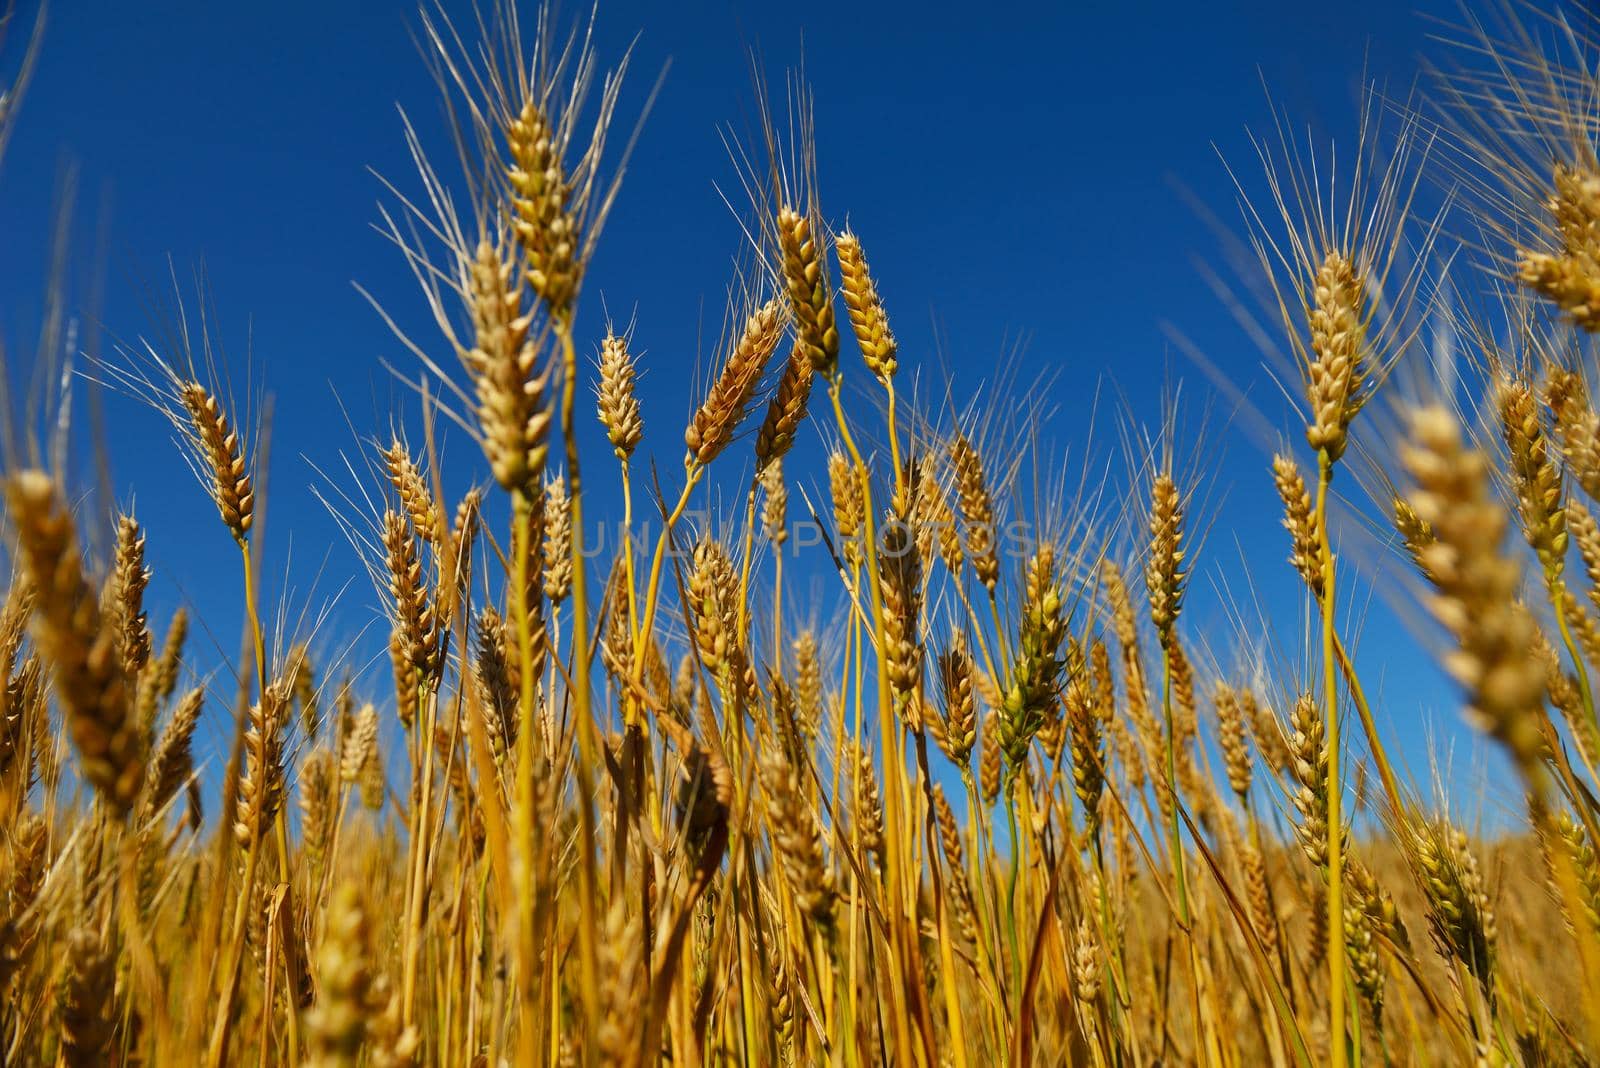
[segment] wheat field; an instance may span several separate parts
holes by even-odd
[[[823,190],[807,84],[755,87],[763,134],[738,151],[747,245],[692,412],[662,410],[628,330],[588,337],[576,324],[635,122],[618,108],[628,56],[597,56],[581,23],[489,0],[467,20],[424,6],[419,41],[456,125],[452,144],[402,130],[416,173],[389,181],[378,224],[417,288],[378,307],[413,358],[407,411],[370,433],[335,509],[388,639],[297,625],[260,569],[264,420],[234,402],[227,371],[203,342],[121,346],[74,369],[161,415],[218,522],[200,535],[238,546],[237,571],[179,578],[237,592],[232,619],[151,618],[145,532],[134,510],[82,491],[57,441],[35,429],[87,418],[61,389],[43,419],[7,399],[0,660],[0,1056],[3,1065],[951,1065],[1586,1065],[1600,1057],[1600,401],[1600,50],[1585,24],[1510,5],[1447,30],[1462,63],[1406,99],[1369,92],[1356,145],[1304,144],[1280,126],[1227,166],[1279,346],[1292,431],[1254,469],[1282,502],[1278,551],[1231,564],[1236,589],[1276,574],[1298,583],[1302,612],[1231,648],[1185,619],[1191,581],[1228,526],[1197,473],[1219,442],[1182,435],[1183,420],[1103,431],[1134,487],[1126,496],[1094,492],[1095,471],[1065,470],[994,413],[1030,405],[1027,382],[954,411],[896,339],[867,248]],[[1393,758],[1399,725],[1363,675],[1354,590],[1376,585],[1411,603],[1417,640],[1454,682],[1436,698],[1505,769],[1521,808],[1498,821]],[[51,57],[35,38],[0,105],[0,148],[25,111],[28,70]],[[242,656],[220,667],[192,634],[243,620]],[[838,611],[801,625],[792,606],[820,577]],[[224,762],[197,757],[202,725],[229,739]],[[609,448],[580,455],[578,431],[595,419]],[[473,443],[443,462],[445,430]]]

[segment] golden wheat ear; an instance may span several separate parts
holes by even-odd
[[[137,799],[145,773],[144,733],[133,715],[132,694],[120,651],[120,629],[103,618],[97,593],[87,579],[74,523],[55,481],[36,469],[12,476],[6,484],[6,498],[29,582],[34,590],[35,641],[52,670],[56,691],[86,779],[115,813],[127,814]]]
[[[814,378],[809,360],[798,345],[791,352],[778,383],[770,398],[766,414],[756,436],[755,449],[757,469],[763,471],[770,465],[779,463],[794,445],[796,433],[806,417]]]
[[[1449,661],[1450,670],[1468,692],[1470,714],[1490,733],[1503,743],[1523,774],[1542,779],[1545,673],[1535,650],[1538,627],[1517,595],[1522,579],[1516,562],[1502,555],[1507,516],[1493,494],[1490,458],[1464,444],[1457,419],[1442,407],[1427,407],[1412,412],[1410,437],[1402,456],[1417,488],[1407,499],[1417,518],[1432,531],[1432,540],[1418,556],[1435,590],[1434,612],[1458,643],[1458,654]]]
[[[688,450],[685,467],[707,467],[731,442],[735,432],[747,413],[751,399],[783,334],[787,321],[782,302],[774,299],[756,306],[745,318],[740,332],[726,356],[717,377],[686,428],[684,438]]]
[[[819,245],[812,219],[786,206],[777,211],[776,225],[782,257],[782,271],[788,293],[790,309],[796,324],[797,342],[806,354],[815,373],[831,381],[837,373],[839,344],[832,292],[823,251]]]
[[[898,347],[889,326],[887,314],[866,260],[859,238],[848,230],[835,238],[835,250],[840,266],[843,294],[857,343],[868,369],[886,385],[896,372]]]
[[[441,537],[440,514],[422,472],[403,443],[397,438],[393,438],[390,445],[379,450],[386,474],[416,535],[428,542],[437,544]]]
[[[807,795],[793,766],[778,753],[774,752],[763,757],[760,767],[761,778],[770,812],[770,827],[774,849],[797,907],[825,931],[832,931],[835,921],[835,889],[822,849],[821,831],[805,800]]]
[[[246,449],[219,402],[205,386],[195,380],[179,385],[180,400],[189,417],[192,435],[208,465],[209,489],[225,525],[242,546],[247,540],[254,516],[255,497],[246,462]]]
[[[1148,523],[1150,548],[1146,570],[1146,579],[1151,621],[1164,648],[1174,644],[1174,627],[1181,608],[1187,576],[1184,560],[1185,552],[1182,544],[1184,515],[1181,497],[1171,476],[1162,473],[1153,481]]]
[[[963,524],[964,546],[967,562],[981,583],[993,595],[998,581],[999,569],[996,540],[996,516],[993,502],[979,452],[964,435],[959,435],[950,442],[949,453],[955,475],[958,504]]]
[[[618,460],[627,461],[642,440],[643,426],[640,403],[636,391],[637,363],[625,339],[609,332],[602,343],[599,364],[600,379],[597,388],[597,412]]]
[[[534,493],[543,472],[553,417],[553,360],[546,360],[541,370],[538,340],[531,333],[532,315],[522,310],[521,278],[500,247],[485,238],[463,270],[469,284],[464,293],[475,331],[472,345],[460,347],[460,357],[472,377],[478,404],[477,411],[483,446],[496,481],[508,492]]]

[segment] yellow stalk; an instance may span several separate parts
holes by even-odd
[[[1321,606],[1325,733],[1329,755],[1327,779],[1328,811],[1328,899],[1329,1025],[1330,1063],[1333,1068],[1344,1068],[1347,1062],[1347,1041],[1345,1031],[1345,958],[1342,871],[1343,867],[1342,791],[1339,770],[1341,761],[1335,642],[1335,564],[1328,533],[1327,499],[1334,461],[1326,449],[1319,450],[1319,473],[1315,518],[1322,567],[1323,593]]]
[[[572,637],[573,687],[579,754],[576,769],[581,842],[578,870],[581,915],[578,936],[581,980],[579,993],[586,1026],[592,1034],[599,1020],[597,932],[599,925],[596,898],[596,827],[592,803],[594,770],[597,760],[595,730],[591,707],[589,628],[581,479],[574,416],[574,407],[578,367],[569,315],[558,318],[556,326],[563,354],[563,386],[561,418],[566,457],[571,535],[573,630]]]

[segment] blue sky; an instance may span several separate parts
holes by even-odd
[[[901,340],[903,365],[951,373],[959,396],[983,389],[997,362],[1022,341],[1018,380],[1056,375],[1049,438],[1078,452],[1099,381],[1124,392],[1139,419],[1159,419],[1161,383],[1183,381],[1185,425],[1222,447],[1201,465],[1209,532],[1190,613],[1200,629],[1226,624],[1212,573],[1237,574],[1240,552],[1278,562],[1286,551],[1261,445],[1226,428],[1226,406],[1169,339],[1163,324],[1183,330],[1286,432],[1293,425],[1251,342],[1207,288],[1195,261],[1222,265],[1222,246],[1195,204],[1239,230],[1234,193],[1216,149],[1254,174],[1246,130],[1271,121],[1262,80],[1288,114],[1326,137],[1352,135],[1362,71],[1401,89],[1415,78],[1434,14],[1449,16],[1453,4],[1152,3],[1068,11],[1067,5],[608,3],[599,12],[600,52],[615,55],[637,34],[633,73],[619,110],[628,123],[671,60],[589,278],[582,325],[598,339],[603,307],[637,321],[636,346],[644,349],[646,441],[673,479],[694,370],[715,338],[739,232],[718,190],[737,188],[719,128],[751,129],[750,46],[774,82],[802,59],[815,94],[824,211],[860,232]],[[266,572],[288,604],[320,606],[355,579],[339,617],[358,625],[375,619],[375,602],[336,526],[308,489],[356,437],[386,430],[393,408],[410,400],[380,363],[415,367],[351,283],[402,309],[416,300],[400,259],[374,230],[380,174],[409,179],[396,104],[406,108],[432,144],[445,148],[434,91],[410,37],[418,19],[411,3],[290,1],[266,6],[174,2],[54,5],[40,69],[0,176],[0,327],[13,354],[29,352],[61,175],[75,167],[74,290],[82,298],[103,262],[105,330],[127,340],[150,330],[149,299],[166,299],[168,256],[185,280],[203,263],[236,375],[251,352],[251,377],[276,400]],[[175,587],[174,576],[233,575],[237,553],[179,460],[163,422],[123,396],[106,399],[119,500],[134,502],[149,531],[157,619],[187,598],[214,629],[216,649],[237,649],[231,584]],[[1419,779],[1455,745],[1458,776],[1478,760],[1436,675],[1423,668],[1385,610],[1373,609],[1361,662],[1388,732]],[[1285,563],[1261,582],[1260,595],[1293,624],[1293,577]],[[477,462],[459,434],[451,445],[462,461]]]

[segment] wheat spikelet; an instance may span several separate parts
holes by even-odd
[[[966,770],[976,739],[976,699],[974,691],[974,666],[963,639],[958,635],[957,640],[938,656],[938,676],[943,705],[943,718],[935,734],[937,743],[950,761]]]
[[[335,771],[331,755],[324,750],[318,750],[305,760],[300,772],[298,801],[301,812],[301,840],[306,858],[313,871],[320,874],[323,868],[336,814],[338,792],[335,782]]]
[[[982,584],[992,593],[998,580],[999,568],[995,536],[995,512],[979,454],[964,435],[959,435],[950,443],[949,452],[955,475],[958,506],[962,517],[967,561]]]
[[[878,558],[884,625],[883,650],[884,670],[895,693],[902,699],[901,708],[907,714],[914,729],[920,727],[918,711],[908,697],[921,685],[923,674],[923,652],[919,633],[921,609],[923,566],[906,513],[891,513],[882,527]]]
[[[1268,766],[1281,772],[1290,769],[1292,759],[1279,720],[1271,708],[1258,698],[1253,690],[1240,690],[1238,695],[1243,717],[1249,725],[1251,735],[1261,756]]]
[[[358,788],[364,807],[375,814],[382,809],[387,795],[386,771],[382,752],[377,742],[374,730],[372,746],[366,750],[366,759],[358,766]]]
[[[1291,551],[1289,560],[1315,597],[1321,598],[1323,579],[1318,542],[1312,511],[1312,501],[1302,476],[1292,457],[1279,453],[1273,457],[1274,482],[1284,507],[1283,524],[1291,535]]]
[[[862,746],[852,743],[849,750],[851,775],[854,786],[852,813],[859,840],[858,844],[865,854],[875,855],[882,865],[885,845],[881,795],[870,756]]]
[[[1102,953],[1098,931],[1087,917],[1081,917],[1077,924],[1073,944],[1073,966],[1074,994],[1078,1001],[1086,1006],[1091,1006],[1099,997],[1102,966],[1101,958]]]
[[[437,543],[440,535],[439,512],[420,470],[399,438],[393,438],[390,445],[380,451],[388,478],[417,536],[431,543]]]
[[[814,372],[831,380],[837,372],[839,340],[834,311],[832,294],[822,253],[814,234],[811,219],[785,206],[777,212],[776,225],[782,256],[782,268],[792,313],[796,324],[797,344],[804,350]]]
[[[38,654],[28,657],[14,674],[9,674],[0,690],[0,784],[10,785],[5,780],[10,779],[20,787],[30,781],[38,763],[41,777],[50,778],[49,766],[39,756],[55,748],[45,743],[43,736],[49,721],[46,702],[47,674]]]
[[[815,633],[807,628],[794,641],[792,646],[795,669],[795,689],[796,711],[801,727],[809,738],[815,739],[821,725],[825,699],[820,648]]]
[[[1442,821],[1420,823],[1412,828],[1413,850],[1428,903],[1430,931],[1441,954],[1458,959],[1487,990],[1492,981],[1496,936],[1496,921],[1479,864],[1464,833]]]
[[[1576,678],[1563,670],[1561,659],[1547,639],[1540,634],[1541,654],[1545,664],[1547,693],[1551,704],[1560,711],[1567,724],[1574,743],[1584,763],[1591,766],[1600,758],[1600,732],[1584,706]]]
[[[788,492],[784,477],[782,460],[778,459],[761,468],[760,483],[763,490],[763,504],[762,519],[765,536],[773,546],[782,546],[788,539],[787,512]]]
[[[1585,657],[1592,663],[1600,662],[1600,623],[1586,611],[1571,590],[1563,590],[1560,603],[1571,631]]]
[[[251,709],[244,743],[245,765],[239,780],[234,826],[235,837],[241,846],[247,848],[260,841],[266,828],[281,807],[284,789],[282,734],[287,716],[288,700],[280,682],[274,681]]]
[[[755,449],[757,469],[762,470],[783,457],[793,446],[797,430],[807,415],[812,386],[815,379],[808,357],[798,345],[792,350],[769,401],[765,416],[756,436]]]
[[[353,723],[345,735],[339,755],[340,780],[346,784],[354,784],[359,780],[363,769],[375,754],[379,724],[378,708],[371,704],[364,704],[355,715]]]
[[[1174,740],[1178,748],[1179,770],[1185,789],[1190,789],[1196,772],[1193,761],[1192,747],[1198,735],[1199,724],[1197,694],[1192,666],[1181,642],[1174,640],[1170,650],[1170,668]]]
[[[543,500],[542,542],[543,591],[553,605],[558,605],[566,599],[572,588],[573,563],[570,550],[572,534],[570,502],[565,478],[559,474],[546,481]]]
[[[1242,804],[1246,802],[1251,780],[1251,761],[1245,737],[1245,719],[1238,691],[1226,684],[1219,684],[1216,689],[1214,700],[1218,724],[1218,740],[1223,753],[1226,772],[1230,787],[1239,798]]]
[[[878,379],[887,385],[897,369],[897,344],[891,331],[883,304],[857,236],[847,230],[835,238],[835,249],[840,268],[841,288],[857,343],[868,368]]]
[[[138,796],[144,773],[144,734],[130,713],[128,684],[123,674],[116,630],[103,624],[97,598],[84,574],[73,522],[52,480],[41,471],[26,471],[11,478],[7,486],[7,500],[29,579],[37,594],[34,600],[36,644],[54,669],[55,689],[86,778],[115,812],[126,814]]]
[[[834,922],[834,887],[822,853],[821,833],[814,816],[805,803],[806,793],[794,768],[781,754],[774,752],[763,756],[760,768],[770,813],[769,825],[774,850],[797,907],[825,931],[832,931]]]
[[[1083,807],[1085,818],[1085,837],[1092,839],[1098,832],[1101,819],[1101,801],[1105,783],[1105,743],[1099,709],[1086,672],[1075,672],[1068,684],[1066,699],[1067,720],[1075,793]]]
[[[782,336],[786,322],[782,302],[773,298],[750,313],[737,340],[729,352],[716,379],[685,430],[686,466],[708,466],[728,445],[747,411],[753,394]]]
[[[1053,709],[1064,663],[1060,650],[1067,634],[1061,590],[1057,582],[1054,550],[1046,544],[1037,547],[1028,564],[1017,648],[1001,707],[1000,739],[1009,775],[1014,777],[1025,763],[1030,743]]]
[[[317,738],[321,728],[321,711],[316,668],[307,645],[303,642],[295,645],[290,651],[287,667],[287,687],[293,701],[299,708],[301,725],[307,739],[314,742]]]
[[[1308,310],[1310,329],[1310,359],[1305,367],[1307,395],[1312,417],[1307,429],[1307,439],[1312,448],[1326,452],[1331,461],[1339,459],[1347,445],[1348,427],[1367,399],[1366,308],[1366,282],[1350,259],[1338,251],[1329,251],[1314,274],[1312,306]]]
[[[1276,957],[1279,944],[1279,928],[1278,919],[1272,897],[1271,886],[1265,863],[1260,851],[1252,845],[1247,844],[1239,851],[1246,889],[1246,900],[1252,926],[1270,957]]]
[[[145,566],[145,537],[137,521],[130,514],[119,517],[114,565],[107,591],[108,614],[120,631],[119,641],[125,673],[130,678],[137,678],[149,659],[153,640],[142,601],[152,573]]]
[[[1552,178],[1553,191],[1545,205],[1555,223],[1561,246],[1559,253],[1522,251],[1518,256],[1517,277],[1523,284],[1546,297],[1586,331],[1600,330],[1600,243],[1595,234],[1600,225],[1600,175],[1558,161]]]
[[[1397,496],[1391,501],[1395,526],[1407,555],[1426,578],[1428,574],[1423,558],[1424,550],[1435,540],[1431,526],[1419,516],[1408,501]]]
[[[1120,762],[1127,787],[1132,792],[1142,792],[1148,783],[1148,771],[1146,767],[1144,753],[1139,742],[1123,717],[1118,716],[1110,720],[1107,726],[1117,758]]]
[[[403,515],[391,510],[385,513],[382,539],[386,554],[390,593],[393,599],[395,626],[407,668],[431,679],[439,668],[441,629],[422,577],[422,562],[417,543],[417,536]]]
[[[1311,969],[1320,968],[1325,961],[1328,945],[1328,892],[1325,883],[1317,882],[1312,887],[1308,904],[1307,931],[1305,938],[1309,946],[1309,962]]]
[[[137,720],[146,730],[152,724],[159,708],[175,691],[188,631],[188,611],[180,606],[171,617],[159,656],[148,663],[141,679],[137,695]]]
[[[1291,716],[1291,734],[1287,740],[1292,759],[1292,770],[1299,787],[1292,793],[1292,800],[1300,818],[1295,827],[1296,836],[1310,861],[1320,869],[1328,864],[1330,829],[1328,823],[1327,767],[1329,759],[1322,717],[1312,696],[1304,693],[1295,703]]]
[[[1569,532],[1578,549],[1590,586],[1589,595],[1591,600],[1600,606],[1600,525],[1586,507],[1575,499],[1566,506],[1566,518]]]
[[[953,893],[957,922],[963,937],[969,944],[975,944],[978,938],[977,915],[970,882],[967,876],[960,829],[954,813],[942,790],[936,785],[933,790],[934,812],[942,850],[947,866],[946,878]]]
[[[599,364],[600,379],[597,387],[597,406],[598,414],[617,459],[627,461],[642,439],[643,428],[640,403],[636,394],[637,366],[635,357],[630,353],[625,339],[608,332],[602,343]]]
[[[773,1016],[777,1026],[777,1038],[780,1062],[786,1068],[792,1068],[796,1063],[796,1014],[793,991],[795,979],[791,969],[780,964],[774,971],[771,992]]]
[[[204,689],[196,688],[188,693],[176,706],[151,755],[146,781],[145,807],[148,812],[161,811],[194,776],[191,742],[204,701]]]
[[[0,606],[0,676],[9,679],[13,673],[26,636],[27,623],[32,613],[34,592],[22,575],[16,575]]]
[[[835,451],[830,454],[828,466],[830,492],[836,529],[840,542],[841,555],[852,572],[859,568],[862,558],[861,533],[864,522],[864,506],[860,483],[850,462],[841,452]]]
[[[246,541],[252,523],[255,503],[251,479],[246,466],[246,449],[217,401],[202,384],[192,381],[179,385],[179,397],[189,416],[193,433],[210,467],[208,488],[226,526],[241,545]]]
[[[922,525],[928,535],[937,537],[938,556],[948,572],[955,578],[960,578],[965,561],[965,552],[958,523],[948,497],[937,477],[935,454],[929,453],[924,464],[928,469],[922,476],[920,498],[923,508]]]
[[[1118,642],[1126,649],[1137,647],[1137,619],[1131,598],[1120,567],[1113,560],[1107,559],[1102,562],[1100,570],[1100,583],[1111,611],[1111,623]]]
[[[934,552],[934,541],[940,506],[937,484],[938,470],[937,457],[930,452],[920,458],[908,457],[905,463],[905,473],[901,489],[910,505],[905,519],[912,531],[919,558],[926,563],[932,560]]]
[[[1345,873],[1348,891],[1343,910],[1345,947],[1348,954],[1351,980],[1375,1023],[1380,1027],[1385,1000],[1385,974],[1379,948],[1379,936],[1393,926],[1391,919],[1395,914],[1393,902],[1365,866],[1351,859]]]
[[[1096,636],[1090,644],[1089,675],[1095,706],[1095,713],[1103,728],[1108,727],[1118,719],[1115,681],[1112,669],[1109,648],[1103,639]]]
[[[1560,440],[1562,455],[1575,481],[1592,500],[1600,500],[1600,414],[1593,409],[1588,391],[1581,376],[1569,370],[1552,367],[1546,384],[1545,398]]]
[[[1432,528],[1435,539],[1420,556],[1436,592],[1433,612],[1458,641],[1458,649],[1446,666],[1469,693],[1469,713],[1508,748],[1524,773],[1536,768],[1542,748],[1544,672],[1535,651],[1537,626],[1517,598],[1519,576],[1516,564],[1499,553],[1507,518],[1491,493],[1488,458],[1463,446],[1456,420],[1443,408],[1424,408],[1412,414],[1410,442],[1402,454],[1418,488],[1409,500],[1418,516]]]
[[[959,824],[942,788],[936,785],[933,789],[934,810],[940,837],[942,851],[953,873],[965,871],[964,855]]]
[[[1561,840],[1560,847],[1566,851],[1578,880],[1585,922],[1600,935],[1600,862],[1582,824],[1563,809],[1555,818],[1555,828]]]
[[[19,751],[26,747],[20,692],[13,694],[13,687],[22,681],[17,669],[27,630],[27,623],[32,614],[32,591],[25,580],[20,579],[13,583],[0,607],[0,781],[12,766]]]
[[[692,607],[696,649],[707,671],[715,678],[720,678],[729,665],[729,658],[738,641],[735,621],[737,581],[733,565],[720,543],[706,536],[696,545],[688,587]]]
[[[482,522],[481,512],[483,496],[483,491],[478,487],[474,487],[465,493],[457,504],[452,529],[452,538],[459,557],[463,560],[470,559]]]
[[[474,327],[474,347],[460,349],[460,357],[474,380],[484,450],[496,480],[507,491],[533,495],[544,468],[553,413],[550,385],[554,362],[537,372],[538,350],[529,335],[531,317],[521,311],[521,289],[513,265],[503,262],[500,250],[491,242],[483,240],[466,272],[469,281],[466,296]]]
[[[1187,575],[1184,565],[1185,551],[1182,547],[1183,515],[1181,500],[1172,478],[1164,474],[1156,477],[1152,486],[1149,520],[1150,552],[1146,570],[1146,581],[1152,622],[1165,649],[1173,646],[1173,628],[1180,610]]]
[[[530,95],[514,119],[507,124],[506,134],[512,162],[508,172],[514,231],[528,262],[528,284],[545,303],[554,317],[568,317],[583,268],[578,255],[577,219],[571,207],[573,187],[563,168],[556,133],[539,100]]]
[[[510,652],[505,624],[498,611],[489,605],[479,613],[476,629],[476,653],[474,668],[484,706],[490,714],[490,741],[501,761],[514,750],[519,727],[518,696],[520,685],[520,665]]]
[[[1511,460],[1511,469],[1525,536],[1536,553],[1547,576],[1558,577],[1563,570],[1568,542],[1560,471],[1551,459],[1538,405],[1531,386],[1525,383],[1508,381],[1500,384],[1496,397],[1503,435]]]
[[[4,855],[9,866],[9,877],[4,895],[0,895],[0,992],[10,992],[13,978],[27,966],[42,920],[41,911],[35,907],[40,897],[49,863],[49,829],[41,816],[29,811],[22,814],[16,833]]]
[[[389,650],[396,695],[396,713],[400,721],[407,729],[411,727],[420,708],[421,686],[418,671],[412,660],[411,647],[404,630],[396,626],[390,633]]]

